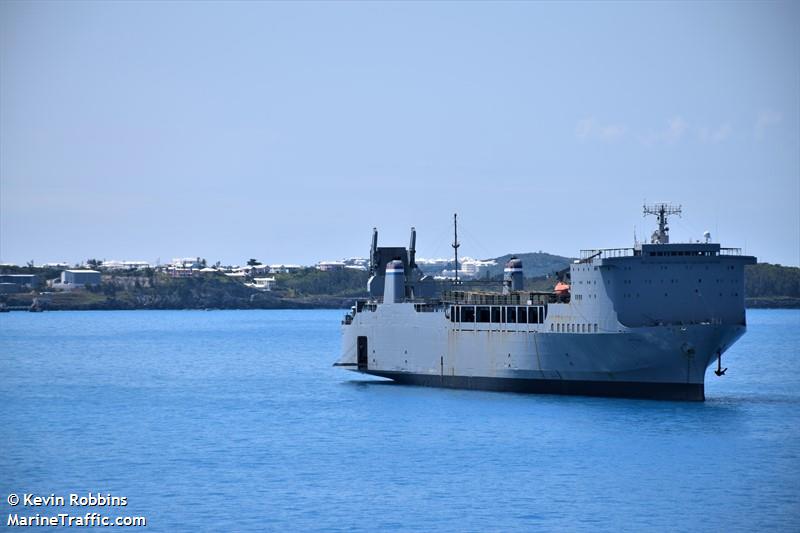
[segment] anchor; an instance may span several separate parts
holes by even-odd
[[[723,376],[727,370],[727,367],[723,369],[721,366],[721,350],[718,350],[717,354],[718,356],[718,368],[713,372],[718,376]]]

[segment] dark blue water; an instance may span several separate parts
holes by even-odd
[[[472,531],[548,530],[799,531],[800,522],[800,311],[749,311],[749,331],[724,358],[729,373],[722,379],[709,374],[705,404],[506,394],[417,388],[378,383],[330,366],[338,356],[340,311],[183,311],[11,313],[0,315],[0,509],[4,528],[10,508],[5,499],[9,493],[61,494],[97,492],[126,496],[130,504],[119,514],[147,516],[149,531],[361,530]]]

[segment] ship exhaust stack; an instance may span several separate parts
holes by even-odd
[[[393,303],[398,303],[403,301],[405,296],[405,271],[403,261],[396,259],[391,261],[386,265],[385,274],[383,304]]]
[[[378,268],[377,261],[377,250],[378,232],[377,228],[373,227],[373,231],[371,247],[370,254],[370,274],[373,275],[377,272]]]
[[[504,269],[503,294],[509,295],[513,292],[523,290],[523,269],[521,260],[515,257],[512,257],[506,264]]]
[[[414,227],[412,227],[411,232],[409,248],[409,268],[412,269],[416,267],[415,261],[416,247],[416,231]]]

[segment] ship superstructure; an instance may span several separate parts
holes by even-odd
[[[458,281],[442,288],[415,268],[415,230],[409,248],[378,248],[376,230],[373,234],[368,300],[359,300],[343,320],[342,355],[337,366],[410,384],[509,391],[696,400],[703,400],[706,368],[718,361],[717,373],[722,374],[721,355],[745,332],[744,265],[755,263],[755,258],[712,242],[706,232],[705,242],[669,243],[667,216],[680,213],[680,207],[658,204],[644,207],[645,214],[656,214],[660,223],[649,244],[637,243],[631,248],[582,250],[581,257],[560,273],[553,292],[525,292],[521,261],[513,257],[506,265],[503,282],[498,291],[470,291]]]

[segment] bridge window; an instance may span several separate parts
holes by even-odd
[[[450,306],[450,312],[449,317],[451,322],[455,322],[456,321],[455,306]]]
[[[468,322],[475,323],[475,306],[461,306],[461,322]]]
[[[477,306],[477,323],[486,323],[490,322],[490,314],[488,306]]]
[[[510,324],[513,324],[517,322],[516,313],[516,307],[507,307],[505,308],[506,312],[506,322]]]
[[[527,317],[528,315],[528,309],[525,307],[519,307],[517,311],[518,311],[518,322],[521,323],[527,323],[528,321]]]
[[[500,315],[501,315],[499,306],[492,306],[491,309],[491,322],[494,323],[500,323]]]

